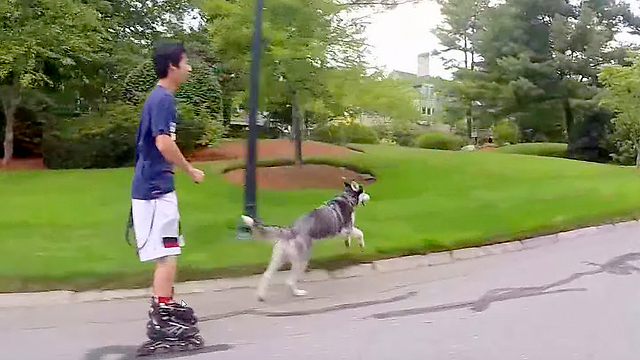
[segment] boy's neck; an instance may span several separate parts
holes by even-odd
[[[168,90],[174,94],[178,87],[178,84],[176,84],[167,79],[161,79],[158,81],[158,85]]]

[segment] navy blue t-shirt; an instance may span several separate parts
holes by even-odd
[[[144,104],[136,136],[135,167],[131,195],[133,199],[148,200],[157,198],[175,190],[173,166],[166,160],[155,145],[155,137],[161,134],[166,134],[175,139],[176,123],[176,112],[173,94],[160,86],[156,86]]]

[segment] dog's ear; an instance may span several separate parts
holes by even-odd
[[[351,188],[354,192],[359,192],[361,187],[360,183],[359,185],[354,179],[350,184]]]

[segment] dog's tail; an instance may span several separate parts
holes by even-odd
[[[292,229],[288,228],[282,228],[277,226],[269,225],[265,225],[251,217],[243,215],[242,218],[243,223],[251,229],[253,237],[257,239],[268,240],[274,242],[281,240],[288,240],[294,237],[294,233]]]
[[[248,216],[242,215],[242,219],[244,224],[250,227],[253,227],[256,223],[254,219]]]

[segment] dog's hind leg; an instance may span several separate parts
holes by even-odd
[[[290,273],[290,275],[287,281],[287,285],[290,287],[291,291],[294,296],[303,296],[307,295],[307,291],[298,288],[297,284],[300,277],[303,275],[308,264],[307,260],[296,259],[296,260],[292,262]]]
[[[274,246],[270,262],[259,283],[257,291],[257,296],[259,301],[264,301],[269,283],[272,277],[282,265],[283,261],[284,253],[283,245],[284,247],[283,241],[278,241]]]
[[[286,280],[286,284],[290,289],[294,296],[303,296],[307,295],[307,291],[298,288],[298,282],[299,278],[303,275],[307,267],[308,263],[308,249],[304,249],[292,246],[290,250],[289,258],[291,263],[291,268],[288,279]]]

